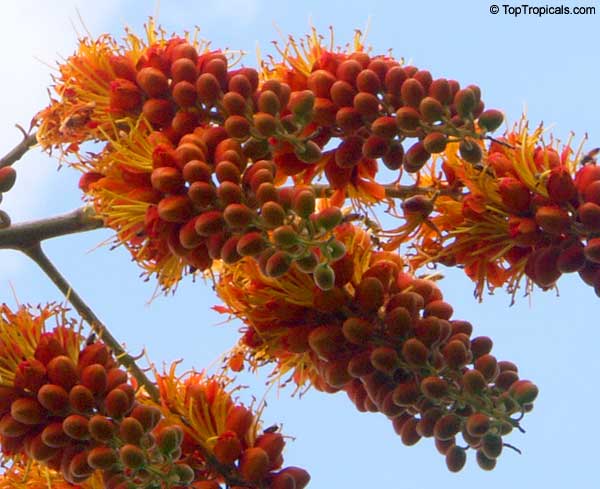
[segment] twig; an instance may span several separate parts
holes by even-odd
[[[34,133],[25,136],[23,140],[12,149],[3,157],[0,160],[0,168],[6,167],[11,165],[17,161],[33,146],[37,143],[36,134]]]
[[[35,262],[65,296],[82,318],[89,323],[99,338],[105,342],[113,351],[119,363],[128,369],[140,386],[144,387],[149,396],[158,402],[159,398],[159,394],[157,386],[152,383],[136,363],[134,359],[128,354],[86,303],[75,291],[59,271],[44,253],[39,242],[26,247],[20,248],[20,250]]]
[[[35,221],[16,224],[4,229],[0,229],[0,249],[14,249],[18,250],[35,245],[35,244],[47,239],[74,233],[89,231],[103,227],[103,221],[95,213],[92,207],[86,206],[62,215],[52,217]]]
[[[504,446],[515,451],[516,452],[520,455],[522,455],[522,451],[513,445],[507,443],[503,443],[503,447]]]
[[[509,143],[505,141],[495,138],[489,135],[484,138],[486,139],[510,149],[515,149],[515,147]]]
[[[384,185],[386,196],[390,198],[399,198],[401,199],[410,197],[415,195],[432,193],[436,189],[425,188],[414,185],[407,185],[391,184],[389,185]],[[327,185],[314,184],[310,187],[314,190],[317,197],[330,197],[334,192],[336,190]]]
[[[383,186],[385,191],[386,197],[394,199],[405,199],[417,195],[432,195],[437,192],[439,195],[458,196],[457,190],[451,187],[444,188],[426,187],[420,187],[417,185],[388,184]],[[316,184],[312,184],[311,187],[315,192],[317,198],[330,197],[334,192],[336,190],[328,185]]]
[[[384,186],[387,198],[394,198],[403,199],[417,195],[424,195],[429,194],[435,191],[434,189],[430,189],[421,187],[414,185],[406,186],[408,185],[388,185]]]

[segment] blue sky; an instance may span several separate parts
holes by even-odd
[[[289,398],[290,391],[269,392],[265,423],[283,422],[284,432],[297,438],[287,444],[286,463],[305,467],[311,472],[313,489],[336,488],[385,487],[402,489],[443,487],[450,489],[484,485],[489,489],[543,485],[546,489],[595,487],[599,425],[593,421],[594,407],[600,400],[598,357],[600,301],[577,277],[564,277],[559,281],[560,297],[554,292],[536,292],[531,299],[519,297],[512,308],[509,297],[500,290],[479,304],[472,298],[473,284],[458,271],[448,271],[441,285],[458,318],[473,322],[476,334],[492,336],[496,357],[517,362],[522,376],[538,383],[541,392],[533,412],[525,418],[526,435],[513,433],[507,441],[523,449],[523,456],[507,451],[492,474],[481,471],[472,458],[460,474],[450,474],[430,439],[405,448],[384,416],[356,412],[344,394],[330,395],[310,391],[302,400]],[[258,42],[264,52],[278,36],[274,24],[284,33],[303,35],[312,23],[322,32],[333,24],[339,45],[350,40],[354,29],[371,23],[367,40],[377,54],[388,50],[435,75],[480,85],[488,107],[501,108],[512,122],[526,109],[532,125],[543,120],[563,140],[573,130],[577,139],[589,134],[588,150],[600,145],[598,81],[600,74],[597,40],[600,5],[592,0],[564,0],[564,4],[596,6],[597,15],[579,16],[513,17],[488,13],[491,2],[461,0],[412,2],[307,1],[299,2],[250,0],[161,2],[158,19],[167,30],[180,32],[201,26],[201,34],[216,46],[247,50],[246,64],[255,65],[254,51]],[[112,234],[104,230],[77,236],[64,237],[45,244],[47,252],[102,319],[134,354],[144,347],[157,364],[184,357],[184,365],[203,368],[235,342],[238,323],[219,324],[223,320],[208,308],[218,302],[209,287],[201,282],[183,281],[174,297],[160,297],[148,305],[155,284],[141,282],[138,269],[123,249],[94,248]],[[62,2],[52,6],[43,1],[10,0],[2,2],[0,88],[4,94],[0,122],[0,153],[9,149],[19,139],[14,123],[28,124],[32,115],[47,102],[50,67],[58,55],[68,56],[76,47],[77,31],[82,32],[78,11],[93,35],[109,32],[120,37],[124,23],[141,33],[144,21],[157,10],[155,1]],[[15,189],[5,196],[2,206],[17,221],[65,212],[81,204],[76,172],[65,167],[57,173],[57,162],[34,150],[18,163],[19,178]],[[14,304],[13,288],[20,302],[38,303],[62,298],[36,267],[14,252],[2,251],[0,262],[0,300]],[[259,399],[263,395],[264,375],[245,379]],[[558,5],[545,0],[536,5]]]

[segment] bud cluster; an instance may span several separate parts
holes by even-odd
[[[275,293],[277,284],[267,283],[258,276],[243,289],[246,294],[256,289],[267,299],[269,287],[274,291],[271,300],[243,303],[232,289],[237,286],[225,273],[217,290],[232,312],[245,319],[248,329],[242,341],[251,359],[253,351],[268,352],[271,360],[287,367],[296,366],[295,380],[300,384],[308,380],[316,389],[328,392],[345,391],[360,411],[380,412],[390,418],[405,444],[412,445],[422,437],[434,437],[439,450],[446,454],[450,470],[460,470],[466,459],[456,435],[461,435],[470,447],[479,451],[478,458],[482,467],[492,469],[503,445],[502,438],[520,424],[512,417],[529,411],[537,394],[537,387],[529,381],[520,379],[514,363],[498,361],[491,353],[492,341],[486,337],[472,338],[472,326],[468,322],[451,319],[453,311],[434,282],[415,278],[401,271],[397,258],[386,252],[374,252],[363,270],[358,268],[366,255],[350,253],[334,264],[336,287],[328,291],[314,290],[313,298],[302,306]],[[494,441],[497,452],[482,449]],[[475,423],[478,429],[469,429]]]
[[[177,145],[173,145],[164,137],[154,134],[145,139],[144,168],[139,170],[133,161],[129,164],[121,160],[119,151],[104,154],[103,173],[93,172],[84,173],[79,186],[94,198],[97,211],[107,216],[107,224],[122,232],[119,236],[131,249],[138,260],[155,265],[160,277],[162,261],[170,259],[200,271],[210,269],[215,259],[230,265],[247,256],[257,259],[264,273],[273,277],[284,274],[294,261],[308,274],[320,269],[330,269],[329,264],[344,255],[344,246],[332,236],[332,230],[342,221],[343,215],[338,207],[329,207],[318,210],[315,192],[309,187],[275,187],[276,167],[269,159],[249,163],[239,142],[229,136],[219,127],[198,128],[182,137]],[[112,219],[123,208],[130,209],[132,200],[139,203],[135,224]],[[175,282],[181,277],[172,276],[162,280],[166,287],[169,280]],[[327,287],[327,282],[319,281],[320,286]]]
[[[464,444],[477,451],[477,461],[481,467],[488,470],[494,467],[503,445],[502,437],[520,425],[513,417],[529,411],[537,394],[537,386],[526,380],[519,380],[516,366],[511,362],[499,361],[491,354],[492,342],[489,337],[472,337],[472,326],[469,322],[452,319],[452,307],[444,301],[441,292],[433,282],[395,273],[389,262],[381,261],[373,264],[365,273],[358,286],[352,310],[335,334],[343,338],[340,349],[333,356],[323,355],[323,351],[315,350],[323,364],[320,369],[329,388],[344,389],[360,411],[381,412],[391,419],[395,429],[405,445],[413,445],[423,437],[434,437],[437,449],[445,456],[449,471],[459,471],[467,460]]]
[[[578,272],[584,281],[600,293],[600,259],[597,251],[600,234],[600,171],[593,156],[574,155],[568,145],[560,153],[556,147],[540,143],[541,127],[529,135],[526,129],[513,133],[484,149],[483,165],[477,167],[466,161],[454,144],[442,158],[443,178],[435,181],[440,196],[434,199],[417,196],[403,202],[404,218],[416,224],[408,230],[416,235],[414,266],[430,261],[452,266],[461,264],[468,275],[478,282],[477,295],[481,295],[485,279],[490,288],[506,285],[511,293],[515,293],[524,274],[533,283],[544,289],[552,288],[563,273]],[[399,228],[388,233],[392,238],[386,248],[391,250],[410,234]],[[579,164],[584,157],[586,164]]]
[[[283,468],[283,452],[285,440],[282,434],[271,428],[259,433],[260,420],[256,413],[233,398],[227,390],[229,379],[222,377],[206,377],[201,374],[192,373],[184,379],[165,374],[158,376],[162,403],[160,407],[166,419],[182,428],[184,435],[183,445],[190,464],[202,475],[202,481],[196,482],[194,487],[205,489],[219,489],[225,473],[228,477],[228,482],[245,486],[269,489],[303,489],[308,483],[311,476],[303,469],[291,466]],[[186,420],[185,424],[180,423],[182,419]],[[220,469],[215,471],[215,464]]]
[[[326,62],[314,61],[308,73],[296,73],[297,77],[261,77],[256,69],[232,66],[231,56],[178,37],[158,39],[149,35],[149,43],[128,39],[140,48],[119,50],[105,39],[97,44],[81,43],[80,52],[67,60],[55,87],[61,98],[37,116],[38,138],[44,147],[75,145],[92,138],[107,142],[103,151],[82,158],[77,165],[86,171],[79,186],[91,196],[98,210],[150,275],[156,272],[166,289],[177,283],[186,264],[196,270],[208,270],[215,259],[231,264],[248,255],[257,258],[264,272],[273,277],[283,274],[294,261],[324,289],[332,286],[331,263],[343,255],[343,247],[331,237],[331,230],[341,219],[339,208],[315,212],[315,196],[309,188],[285,189],[281,187],[291,175],[296,184],[308,184],[323,173],[336,193],[335,205],[343,203],[347,190],[371,203],[386,196],[383,187],[375,181],[378,158],[391,169],[418,172],[433,153],[443,152],[450,141],[460,141],[462,156],[477,163],[480,138],[503,122],[499,111],[485,110],[478,86],[462,88],[455,80],[434,79],[428,71],[402,65],[388,56],[371,56],[363,51],[322,54]],[[71,119],[76,109],[89,109],[82,121]],[[404,146],[408,140],[416,140],[405,153]],[[99,104],[85,104],[88,96]]]
[[[585,283],[593,287],[597,295],[600,296],[600,222],[600,169],[594,160],[580,167],[573,175],[564,167],[559,165],[552,166],[544,186],[548,194],[547,199],[537,198],[531,206],[531,213],[537,227],[535,231],[536,235],[532,237],[533,251],[528,257],[525,272],[538,286],[546,288],[553,286],[563,273],[578,272]]]
[[[125,371],[119,369],[113,357],[105,345],[98,341],[86,345],[79,351],[66,351],[60,338],[66,331],[57,330],[43,335],[32,358],[19,363],[13,386],[2,386],[2,403],[0,407],[0,442],[4,456],[24,455],[61,473],[65,480],[74,484],[87,480],[95,470],[101,471],[106,488],[147,487],[169,487],[173,485],[184,485],[192,481],[194,474],[190,467],[177,461],[180,457],[181,434],[178,428],[156,428],[162,413],[156,408],[137,403],[135,390]]]
[[[285,439],[277,430],[269,429],[258,435],[260,423],[258,415],[235,400],[227,389],[231,379],[193,374],[183,382],[181,377],[157,375],[161,399],[154,400],[136,387],[103,342],[96,340],[85,341],[73,323],[68,322],[63,308],[46,306],[36,315],[26,306],[14,313],[3,305],[0,314],[0,455],[14,463],[26,461],[49,469],[71,484],[81,484],[93,477],[94,484],[101,480],[105,489],[219,488],[221,483],[231,484],[232,479],[241,486],[277,489],[302,489],[311,478],[306,471],[297,467],[282,468]],[[58,326],[48,331],[44,322],[54,315]]]
[[[249,160],[273,159],[277,167],[277,177],[296,176],[306,184],[323,171],[334,190],[357,184],[358,174],[366,171],[370,180],[375,177],[378,158],[394,171],[402,167],[410,172],[418,172],[433,153],[442,153],[449,141],[461,141],[461,154],[470,161],[477,163],[482,155],[477,140],[500,126],[504,117],[496,110],[484,110],[480,89],[474,85],[463,88],[454,80],[434,79],[428,71],[401,64],[388,56],[371,56],[362,50],[346,53],[321,53],[326,62],[313,61],[308,72],[262,80],[255,69],[245,67],[233,69],[228,56],[220,51],[206,51],[178,36],[150,43],[139,52],[120,54],[113,48],[91,49],[86,45],[63,66],[63,84],[57,89],[62,98],[38,115],[39,139],[44,145],[74,143],[68,135],[48,135],[46,125],[62,105],[74,105],[90,91],[106,102],[102,109],[95,106],[85,125],[90,134],[80,133],[80,140],[120,138],[120,132],[143,124],[167,137],[175,145],[198,127],[218,128],[243,146],[244,167]],[[65,116],[53,126],[67,127],[71,121]],[[323,154],[323,147],[335,140],[337,147]],[[408,140],[415,140],[406,151],[404,147]],[[117,125],[116,132],[104,120]],[[92,83],[98,76],[102,82]]]
[[[293,120],[310,121],[309,127],[326,143],[331,137],[341,140],[324,170],[333,187],[350,183],[353,168],[370,160],[381,159],[388,168],[396,170],[402,167],[409,172],[419,172],[432,154],[443,152],[448,141],[462,140],[461,151],[476,163],[482,157],[476,140],[488,131],[493,131],[501,125],[504,116],[497,110],[484,110],[480,89],[473,84],[463,89],[455,80],[434,79],[429,71],[419,69],[413,66],[402,66],[392,58],[385,56],[370,56],[363,51],[330,58],[322,68],[317,61],[303,81],[295,86],[291,94],[289,110]],[[405,152],[405,143],[413,139],[417,139]],[[302,155],[295,152],[299,159],[303,160]]]

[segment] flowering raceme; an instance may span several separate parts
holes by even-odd
[[[136,399],[136,385],[130,381],[126,372],[118,368],[115,358],[101,341],[86,342],[75,322],[66,318],[66,310],[58,306],[40,308],[38,315],[25,306],[13,313],[3,304],[0,326],[2,374],[2,398],[0,428],[0,444],[3,457],[20,459],[24,456],[60,473],[65,481],[75,484],[87,481],[97,470],[107,488],[123,482],[135,483],[140,487],[154,487],[163,480],[179,481],[184,484],[194,478],[190,467],[176,461],[180,458],[172,454],[178,443],[167,450],[161,443],[164,430],[156,430],[156,445],[149,435],[161,418],[158,409],[139,405]],[[57,326],[51,330],[46,330],[45,321],[53,317],[57,319]]]
[[[418,172],[433,153],[442,153],[448,141],[458,138],[480,138],[499,127],[504,117],[498,110],[485,110],[479,87],[472,85],[462,89],[457,81],[443,78],[434,79],[429,71],[412,66],[403,66],[390,55],[372,55],[364,46],[360,32],[356,33],[353,44],[345,49],[333,49],[333,33],[329,45],[324,45],[321,37],[313,29],[312,33],[299,42],[292,37],[283,48],[277,47],[282,59],[271,58],[262,64],[263,76],[268,82],[286,81],[292,89],[292,115],[298,118],[302,115],[311,121],[304,132],[315,135],[321,147],[326,143],[337,148],[323,152],[323,157],[308,169],[300,163],[302,156],[284,148],[274,150],[275,160],[285,174],[294,176],[295,181],[308,182],[323,171],[335,193],[333,197],[335,204],[341,204],[346,196],[354,197],[363,204],[381,201],[386,197],[383,186],[375,180],[379,159],[389,169],[395,171],[401,168],[410,173]],[[406,151],[406,142],[417,139]],[[311,110],[301,111],[310,105]]]
[[[117,230],[117,240],[125,244],[148,274],[156,274],[161,284],[168,289],[178,282],[186,268],[203,271],[209,269],[215,259],[227,264],[236,262],[244,256],[250,256],[263,261],[269,274],[273,276],[284,273],[293,261],[304,263],[309,272],[321,262],[325,267],[329,258],[338,256],[344,251],[331,236],[331,229],[342,220],[341,210],[335,206],[316,211],[315,191],[307,187],[277,189],[273,184],[275,168],[270,160],[262,160],[246,165],[240,143],[212,127],[197,127],[192,134],[185,135],[176,148],[164,138],[158,143],[133,130],[126,138],[114,143],[95,160],[94,172],[85,174],[82,179],[82,187],[90,196],[98,213],[104,217],[107,225]]]
[[[553,286],[563,273],[578,272],[584,281],[599,291],[598,259],[596,255],[598,226],[596,220],[600,210],[597,193],[600,184],[595,184],[600,174],[593,158],[574,151],[567,145],[561,148],[557,143],[544,144],[542,126],[531,132],[523,122],[519,128],[481,148],[481,162],[475,165],[461,155],[458,144],[450,144],[440,159],[428,167],[428,172],[421,173],[421,181],[429,183],[431,191],[438,193],[434,200],[419,196],[403,203],[406,221],[415,220],[416,225],[411,228],[402,227],[382,234],[390,239],[386,247],[391,250],[410,236],[415,252],[410,262],[415,268],[430,263],[464,267],[465,273],[476,282],[476,295],[481,298],[484,288],[506,287],[514,296],[524,276],[527,280],[526,291],[534,284],[545,289]],[[441,160],[441,176],[436,173]]]
[[[129,35],[128,45],[117,50],[123,59],[133,60],[127,82],[136,86],[95,109],[93,128],[82,129],[80,140],[95,138],[108,142],[102,151],[81,158],[78,166],[85,171],[81,184],[109,225],[118,231],[117,241],[125,244],[139,263],[167,289],[176,284],[185,268],[208,270],[216,259],[231,263],[246,255],[267,261],[279,251],[270,268],[274,274],[283,273],[292,261],[304,260],[313,264],[318,247],[323,266],[329,263],[328,255],[342,252],[328,241],[330,228],[339,222],[338,210],[314,225],[307,223],[307,218],[317,219],[310,187],[293,193],[283,186],[290,176],[296,185],[309,185],[323,174],[328,181],[329,206],[338,208],[348,196],[360,207],[386,199],[386,190],[376,179],[379,158],[392,170],[419,171],[432,153],[442,152],[450,138],[480,138],[503,121],[498,111],[484,110],[478,86],[461,89],[457,82],[432,78],[430,72],[402,66],[388,55],[370,56],[358,40],[354,50],[343,52],[324,48],[316,35],[310,36],[306,60],[288,54],[296,45],[293,40],[282,52],[283,60],[263,67],[262,79],[254,68],[234,68],[226,55],[219,51],[198,52],[198,47],[181,38],[159,39],[149,33],[147,46]],[[61,66],[64,76],[56,81],[60,98],[38,116],[39,139],[45,147],[72,145],[73,139],[45,128],[60,126],[53,115],[74,104],[87,104],[88,79],[65,76],[83,62],[96,66],[112,58],[84,49]],[[129,116],[115,120],[115,104],[126,107]],[[415,139],[405,156],[403,142]],[[61,88],[71,82],[73,91]],[[100,121],[105,116],[112,128]]]
[[[491,354],[492,342],[488,337],[471,337],[473,329],[469,322],[451,319],[453,311],[434,282],[415,278],[401,271],[402,263],[396,254],[371,250],[369,237],[361,229],[346,225],[337,229],[338,237],[346,246],[347,254],[333,265],[336,272],[335,287],[327,291],[319,289],[294,270],[275,280],[260,275],[253,262],[245,260],[223,270],[216,290],[228,307],[223,310],[244,320],[246,331],[233,357],[243,354],[251,364],[275,363],[274,373],[280,376],[289,371],[298,386],[308,383],[325,392],[345,391],[360,411],[380,412],[388,417],[406,445],[416,444],[421,437],[433,437],[450,470],[459,471],[465,463],[466,451],[455,438],[459,433],[469,447],[477,450],[477,462],[487,471],[494,467],[503,445],[502,437],[520,425],[511,415],[529,411],[537,394],[537,386],[526,380],[520,380],[513,362],[499,361]]]
[[[206,464],[206,456],[211,457],[224,467],[228,474],[236,474],[239,479],[261,487],[277,489],[287,487],[304,488],[310,478],[306,471],[297,467],[281,468],[283,463],[282,453],[285,441],[281,433],[268,429],[259,434],[261,408],[255,412],[234,399],[232,393],[231,380],[223,376],[210,377],[200,373],[192,372],[182,377],[175,377],[175,364],[170,371],[157,377],[162,403],[155,405],[162,410],[166,422],[181,426],[184,432],[183,450],[188,456],[188,463],[199,471],[207,482],[201,489],[217,488],[223,477]],[[188,421],[184,424],[180,423],[182,418]]]
[[[278,433],[257,434],[258,420],[251,411],[236,403],[224,389],[230,381],[193,375],[184,384],[168,376],[158,377],[164,404],[155,404],[117,365],[116,360],[103,342],[97,340],[85,341],[77,323],[67,318],[65,309],[58,306],[48,306],[35,311],[24,306],[14,313],[3,304],[0,322],[0,446],[2,457],[12,461],[13,468],[4,477],[4,481],[15,481],[27,460],[36,463],[36,470],[51,479],[59,477],[72,484],[84,484],[84,488],[146,487],[151,488],[186,487],[193,482],[198,487],[218,489],[223,477],[233,472],[242,485],[261,483],[263,487],[280,488],[289,478],[299,489],[308,483],[309,475],[302,469],[292,466],[274,473],[282,464],[283,437]],[[45,322],[56,317],[57,327],[47,330]],[[226,467],[225,475],[214,464],[214,460]],[[229,466],[239,458],[239,470]],[[40,478],[35,474],[27,483],[33,484]],[[234,453],[234,440],[240,452]],[[207,461],[207,452],[214,458]]]

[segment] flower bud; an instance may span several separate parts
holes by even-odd
[[[142,449],[135,445],[131,444],[126,444],[120,448],[119,453],[120,459],[124,466],[130,469],[135,470],[142,468],[146,463],[146,457]]]
[[[150,97],[159,97],[165,94],[168,90],[169,86],[168,79],[162,71],[152,67],[145,67],[140,70],[137,75],[136,80],[138,84],[146,93]]]
[[[416,79],[410,78],[403,83],[400,90],[401,96],[405,106],[417,108],[425,95],[425,90],[422,84]]]
[[[16,179],[17,174],[13,167],[9,166],[5,166],[7,167],[0,168],[0,193],[7,192],[14,186]]]
[[[454,97],[454,102],[457,111],[459,115],[463,118],[468,118],[474,111],[477,105],[477,99],[475,94],[471,88],[466,88],[458,91]]]
[[[315,101],[315,94],[309,90],[303,90],[305,91],[292,92],[288,107],[293,115],[295,121],[303,125],[304,125],[311,119]]]
[[[504,120],[504,115],[499,111],[494,109],[490,109],[485,111],[480,115],[478,119],[478,123],[481,129],[486,132],[492,132],[499,128],[502,124]]]
[[[463,448],[455,445],[450,447],[446,453],[446,464],[448,468],[451,472],[459,472],[464,466],[466,462],[466,450]]]
[[[308,164],[312,164],[318,162],[322,157],[322,151],[320,147],[316,142],[312,141],[306,141],[300,148],[296,148],[295,151],[296,156],[303,162]]]
[[[445,150],[447,143],[447,137],[445,134],[438,132],[430,132],[423,140],[423,145],[426,151],[433,154],[442,152]]]
[[[403,166],[406,171],[410,173],[415,173],[422,169],[430,157],[431,155],[425,148],[423,142],[419,141],[411,146],[406,153],[404,159]]]
[[[445,113],[444,108],[440,102],[436,99],[432,97],[424,97],[420,102],[419,106],[419,110],[423,118],[427,122],[432,123],[436,122],[441,121]]]
[[[267,476],[269,464],[269,458],[267,453],[261,447],[253,447],[245,449],[240,460],[239,469],[241,474],[244,479],[250,482],[257,482],[265,478]]]
[[[476,164],[480,162],[483,155],[482,150],[479,144],[475,141],[469,138],[464,138],[459,144],[459,152],[462,159],[469,163]]]
[[[119,459],[116,451],[112,448],[105,446],[98,446],[89,451],[87,461],[90,467],[97,470],[108,470],[117,463]]]
[[[415,195],[404,200],[401,205],[404,212],[406,216],[412,215],[416,215],[420,216],[424,218],[428,217],[434,209],[433,203],[430,199],[423,195]]]

